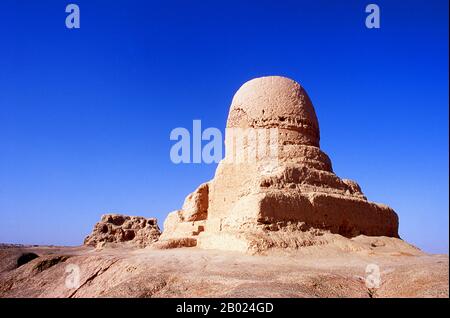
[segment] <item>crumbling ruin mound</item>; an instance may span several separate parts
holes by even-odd
[[[147,218],[136,216],[128,216],[117,214],[107,214],[102,216],[101,221],[95,224],[93,231],[90,235],[85,238],[84,244],[97,247],[101,247],[107,244],[116,243],[127,243],[139,247],[145,247],[157,241],[161,233],[159,227],[158,227],[156,218]]]

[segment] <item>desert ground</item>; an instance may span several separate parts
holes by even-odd
[[[218,297],[408,297],[449,297],[449,255],[429,255],[398,239],[383,237],[370,237],[360,236],[347,241],[349,244],[335,243],[324,246],[312,246],[293,251],[272,251],[264,255],[251,255],[232,251],[204,250],[196,247],[170,249],[142,248],[120,245],[98,249],[86,246],[75,247],[21,246],[1,245],[0,250],[0,297]],[[366,269],[368,264],[375,264],[379,267],[380,281],[378,288],[368,288],[366,281],[367,276]],[[74,266],[79,269],[79,279],[75,286],[70,285]]]

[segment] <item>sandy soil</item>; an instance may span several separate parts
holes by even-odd
[[[295,251],[284,251],[272,252],[267,255],[252,255],[214,250],[203,250],[196,248],[184,248],[161,250],[151,248],[137,249],[124,247],[106,248],[99,250],[87,247],[15,247],[0,246],[0,297],[448,297],[449,260],[447,255],[428,255],[410,246],[398,248],[397,240],[384,238],[389,244],[378,244],[361,237],[358,243],[367,247],[359,250],[340,249],[335,246],[314,246]],[[371,263],[379,267],[380,283],[378,288],[366,283],[376,272],[366,273],[366,268]],[[26,253],[34,253],[37,257],[18,267],[18,259]]]

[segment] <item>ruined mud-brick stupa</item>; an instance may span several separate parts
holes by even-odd
[[[170,246],[193,246],[243,251],[262,250],[274,247],[293,248],[314,244],[323,233],[339,234],[348,238],[360,235],[398,237],[398,218],[395,212],[387,206],[368,201],[355,181],[340,178],[334,174],[329,157],[321,151],[319,143],[320,137],[319,125],[314,108],[306,92],[297,82],[284,77],[272,76],[254,79],[244,84],[235,95],[230,108],[225,139],[226,155],[218,166],[213,180],[203,184],[186,198],[182,209],[169,214],[164,224],[164,231],[160,239],[161,243],[165,242]],[[272,150],[277,156],[267,155]],[[237,154],[244,157],[239,159]],[[257,133],[248,133],[253,130]]]

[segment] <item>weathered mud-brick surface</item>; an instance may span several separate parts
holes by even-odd
[[[320,133],[318,120],[312,103],[305,90],[296,82],[287,78],[274,76],[254,79],[244,84],[235,95],[230,108],[225,139],[226,156],[219,164],[213,179],[207,183],[207,192],[201,187],[187,198],[182,210],[171,212],[165,222],[164,240],[185,237],[195,238],[199,247],[249,251],[256,252],[270,248],[297,248],[306,244],[324,244],[322,236],[325,232],[341,235],[348,238],[360,235],[398,237],[398,216],[389,206],[369,202],[356,182],[340,178],[333,172],[331,160],[320,148]],[[275,149],[276,157],[267,157],[268,149]]]
[[[156,247],[162,248],[187,247],[196,246],[198,235],[204,230],[209,203],[209,183],[203,183],[195,191],[187,196],[184,202],[182,209],[169,213],[164,223],[164,231],[160,238],[160,241]]]
[[[107,214],[102,216],[101,221],[95,224],[93,231],[90,235],[85,238],[84,243],[86,245],[101,247],[109,243],[123,243],[125,242],[140,247],[148,246],[157,241],[161,233],[155,218],[147,218],[136,216],[128,216],[116,214]]]

